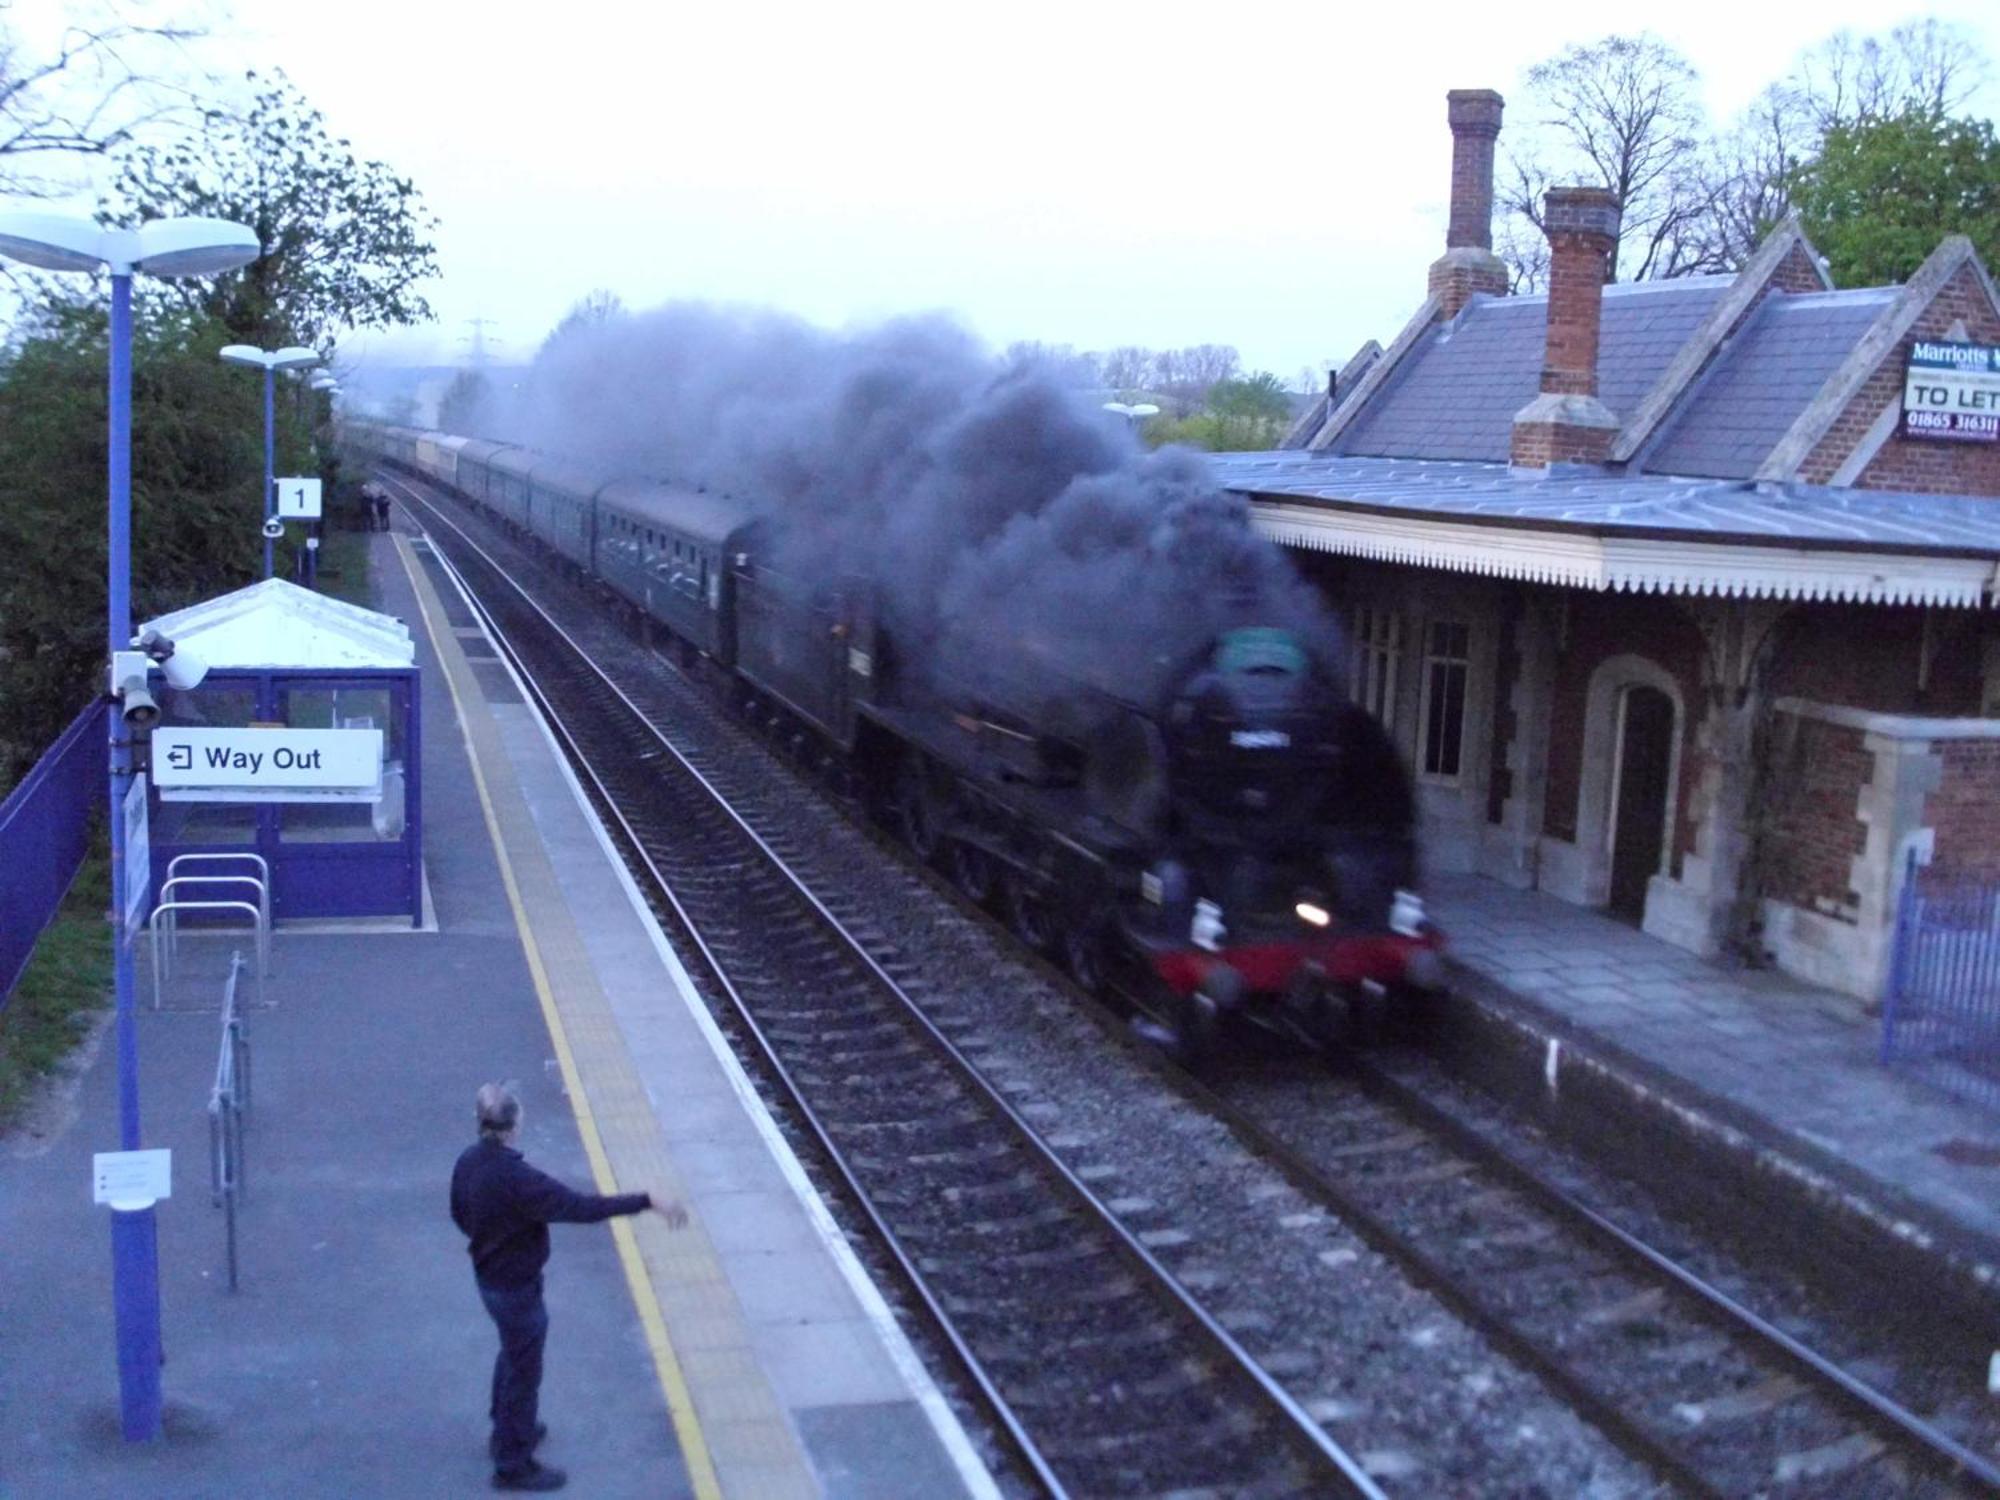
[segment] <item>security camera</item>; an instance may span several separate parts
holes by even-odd
[[[284,535],[284,523],[274,516],[266,520],[262,526],[262,533],[267,539],[276,540]]]
[[[175,642],[149,626],[134,643],[162,672],[169,686],[181,691],[197,688],[208,672],[208,665],[191,650],[176,647]]]
[[[144,676],[135,675],[125,679],[119,686],[118,694],[123,721],[131,730],[140,731],[148,729],[159,720],[161,713],[159,706],[150,694]]]

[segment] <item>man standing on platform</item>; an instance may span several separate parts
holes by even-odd
[[[578,1193],[527,1164],[515,1146],[523,1110],[517,1097],[504,1085],[489,1082],[478,1090],[476,1105],[479,1140],[459,1156],[452,1178],[450,1204],[453,1221],[467,1236],[480,1297],[499,1330],[500,1344],[492,1381],[490,1451],[495,1464],[494,1489],[551,1492],[566,1482],[564,1471],[537,1463],[533,1453],[547,1430],[536,1418],[547,1324],[541,1273],[549,1255],[548,1223],[588,1223],[654,1209],[676,1230],[688,1222],[679,1204],[655,1204],[648,1193],[608,1196]]]

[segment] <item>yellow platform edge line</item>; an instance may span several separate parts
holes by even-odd
[[[480,762],[470,737],[470,724],[460,692],[448,668],[443,674],[465,737],[467,754],[483,816],[548,1033],[596,1185],[604,1193],[616,1192],[617,1187],[528,918]],[[687,1383],[629,1221],[622,1218],[610,1221],[618,1257],[643,1328],[696,1500],[722,1500],[723,1495]],[[427,586],[404,535],[392,538],[442,663],[441,628],[426,597]]]

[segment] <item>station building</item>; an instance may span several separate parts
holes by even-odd
[[[1224,483],[1250,497],[1258,526],[1287,546],[1345,614],[1353,693],[1389,726],[1415,768],[1431,869],[1477,873],[1621,915],[1706,956],[1731,952],[1869,1000],[1884,992],[1900,887],[1913,865],[1925,881],[2000,877],[2000,623],[1993,614],[2000,549],[2000,292],[1968,239],[1948,237],[1904,285],[1838,289],[1797,223],[1780,225],[1738,274],[1606,286],[1617,203],[1602,189],[1556,189],[1546,204],[1552,266],[1546,294],[1517,296],[1491,247],[1492,165],[1503,100],[1491,91],[1453,91],[1447,112],[1454,138],[1450,227],[1423,304],[1387,347],[1365,345],[1275,453],[1221,456]]]

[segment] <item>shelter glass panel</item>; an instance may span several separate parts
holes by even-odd
[[[378,729],[384,732],[382,795],[379,802],[310,802],[282,804],[279,809],[280,840],[287,843],[390,843],[402,838],[405,819],[405,726],[394,689],[379,683],[320,683],[282,687],[278,699],[285,723],[291,727],[321,729]]]
[[[195,846],[255,844],[258,834],[258,807],[250,803],[176,801],[163,803],[155,794],[150,806],[151,840],[158,845]],[[259,720],[257,691],[254,682],[236,686],[213,680],[197,689],[182,691],[160,686],[161,727],[241,728]]]

